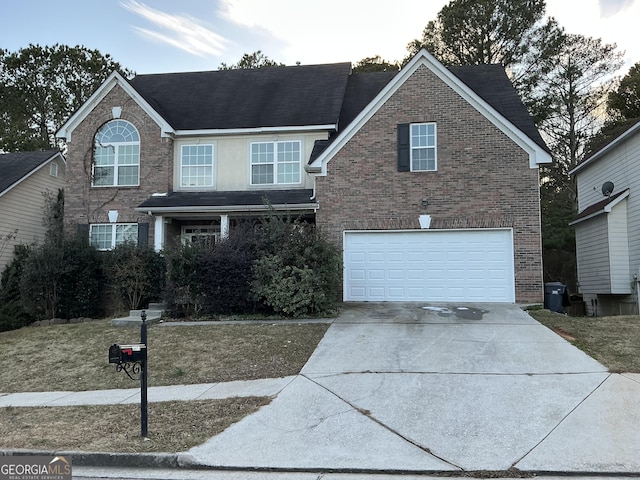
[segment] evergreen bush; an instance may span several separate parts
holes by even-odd
[[[263,221],[262,235],[258,244],[261,248],[258,258],[254,264],[254,278],[252,286],[252,293],[255,298],[275,312],[294,317],[310,314],[314,315],[327,313],[335,309],[337,289],[340,281],[341,269],[340,253],[314,225],[280,218],[272,214]]]
[[[34,318],[27,314],[23,307],[22,300],[20,293],[20,283],[23,269],[28,257],[31,252],[31,248],[26,245],[16,245],[14,249],[14,256],[10,263],[5,267],[0,279],[0,331],[6,331],[20,328],[33,322]]]

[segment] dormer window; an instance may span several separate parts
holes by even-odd
[[[118,119],[106,123],[98,132],[95,137],[95,152],[93,168],[93,186],[139,186],[140,146],[140,139],[137,129],[130,123],[124,120]]]
[[[251,185],[299,184],[301,181],[301,141],[281,141],[279,142],[257,142],[251,144]]]

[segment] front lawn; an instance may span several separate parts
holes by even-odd
[[[527,311],[533,318],[562,336],[589,355],[604,365],[612,372],[625,372],[640,373],[640,317],[636,315],[630,316],[586,317],[573,317],[541,309]]]
[[[208,383],[281,377],[298,374],[329,326],[319,323],[280,323],[274,321],[269,323],[222,325],[168,326],[151,325],[148,332],[149,387],[182,384]],[[139,327],[112,327],[108,319],[94,322],[40,327],[28,327],[0,334],[0,393],[35,391],[57,391],[61,390],[80,391],[139,387],[139,382],[131,381],[123,372],[117,373],[114,365],[108,363],[108,348],[114,343],[123,344],[138,343],[140,338]]]

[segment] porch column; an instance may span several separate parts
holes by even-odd
[[[220,217],[221,235],[221,239],[227,239],[229,236],[229,219],[228,215],[221,215]]]
[[[155,221],[154,226],[154,249],[156,252],[162,250],[164,241],[164,216],[154,216]]]

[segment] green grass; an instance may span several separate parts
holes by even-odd
[[[529,310],[529,314],[539,322],[561,335],[589,355],[604,365],[612,372],[623,372],[640,373],[640,316],[580,317],[573,317],[540,309],[538,310]]]

